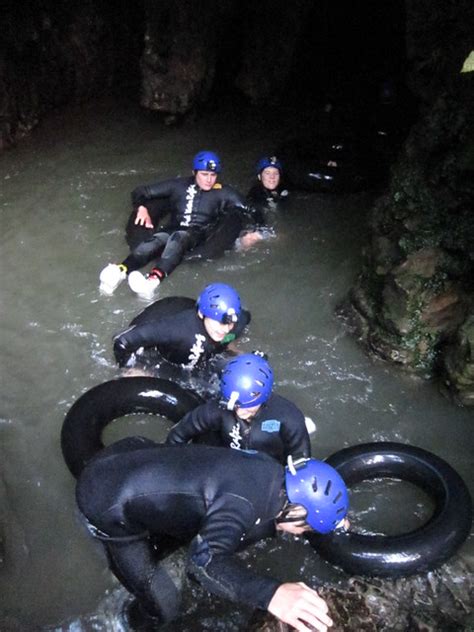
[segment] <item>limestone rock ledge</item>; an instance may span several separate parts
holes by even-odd
[[[467,405],[474,404],[474,385],[470,355],[470,341],[473,335],[474,297],[474,214],[473,123],[472,106],[474,90],[472,78],[458,77],[449,89],[441,93],[412,130],[393,170],[388,192],[376,202],[370,218],[370,241],[366,249],[364,266],[350,295],[339,310],[370,351],[382,358],[398,364],[408,371],[427,377],[443,374],[458,400]]]

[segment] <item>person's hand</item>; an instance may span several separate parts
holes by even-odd
[[[255,231],[242,235],[239,240],[240,242],[240,249],[246,249],[251,247],[263,239],[263,238],[259,231]]]
[[[280,585],[270,602],[268,607],[268,611],[283,622],[292,626],[300,632],[310,632],[308,624],[320,632],[325,632],[333,623],[331,619],[327,614],[328,608],[325,600],[320,597],[315,590],[310,588],[305,584],[301,582],[297,583],[287,583]]]
[[[138,207],[135,222],[136,225],[141,225],[147,228],[153,228],[154,226],[152,222],[151,218],[147,209],[145,206],[142,205]]]

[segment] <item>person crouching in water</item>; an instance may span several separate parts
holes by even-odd
[[[252,318],[250,313],[242,308],[240,296],[234,288],[224,283],[212,283],[204,288],[197,300],[186,297],[168,297],[157,301],[148,307],[132,321],[127,329],[116,335],[113,340],[113,349],[116,361],[120,367],[132,367],[139,365],[145,368],[161,369],[163,377],[173,378],[200,369],[208,370],[211,359],[227,350],[235,352],[229,345],[239,337]]]
[[[289,400],[273,392],[273,371],[267,360],[259,355],[253,354],[243,354],[227,362],[222,372],[220,380],[221,399],[212,399],[190,411],[171,429],[166,440],[166,444],[184,444],[195,439],[201,435],[212,433],[218,436],[220,445],[239,450],[256,450],[269,454],[281,463],[286,463],[288,456],[299,457],[310,457],[310,440],[303,413]]]
[[[309,625],[322,632],[332,625],[326,603],[314,589],[302,582],[285,582],[257,573],[238,559],[237,552],[248,545],[282,532],[298,536],[311,531],[327,533],[343,525],[348,508],[348,494],[343,480],[330,465],[314,459],[290,460],[286,468],[266,454],[201,445],[166,446],[141,437],[129,437],[104,449],[86,465],[79,477],[76,490],[76,499],[90,533],[105,545],[111,570],[136,600],[126,607],[127,627],[134,629],[157,629],[159,625],[173,621],[180,614],[184,580],[189,577],[198,582],[203,589],[216,596],[266,611],[301,632],[307,632]],[[172,564],[169,557],[180,546],[188,547],[185,564]]]

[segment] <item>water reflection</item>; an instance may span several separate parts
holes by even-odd
[[[1,472],[0,501],[4,558],[0,574],[2,604],[1,630],[120,630],[119,611],[124,598],[99,551],[80,529],[75,514],[73,481],[62,460],[59,441],[61,425],[67,410],[80,395],[93,386],[121,375],[113,360],[111,338],[145,306],[124,288],[108,299],[98,294],[98,274],[104,263],[127,253],[122,231],[129,213],[128,196],[135,185],[155,179],[187,174],[190,158],[200,147],[215,147],[223,155],[225,181],[245,191],[251,181],[251,167],[282,135],[282,120],[275,125],[256,116],[233,127],[232,119],[216,114],[192,126],[165,128],[136,108],[106,102],[53,115],[32,138],[0,156],[0,202],[2,208],[0,300],[2,405],[1,412]],[[315,456],[323,457],[347,445],[376,440],[405,441],[435,452],[457,469],[473,489],[473,463],[472,412],[449,405],[433,386],[400,374],[367,357],[334,317],[334,309],[349,288],[359,268],[362,248],[367,238],[365,218],[373,199],[371,193],[333,197],[315,193],[295,195],[287,211],[276,219],[277,238],[248,253],[231,253],[217,262],[185,263],[163,284],[160,296],[196,296],[206,284],[217,280],[235,285],[253,316],[249,336],[240,343],[244,350],[262,349],[268,352],[275,371],[277,391],[295,402],[318,426],[312,444]],[[397,584],[355,582],[346,591],[362,586],[368,621],[379,621],[381,609],[406,618],[417,589],[434,604],[458,594],[465,613],[472,608],[463,593],[472,583],[473,538],[464,545],[459,560],[443,571]],[[350,581],[320,561],[306,546],[278,542],[248,553],[248,560],[266,572],[302,578],[313,584],[323,581]],[[243,609],[194,592],[190,591],[189,629],[244,629],[250,614]],[[385,510],[383,493],[377,497],[377,513]],[[344,612],[342,593],[336,593],[335,604]]]

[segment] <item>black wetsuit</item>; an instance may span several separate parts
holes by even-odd
[[[180,593],[176,573],[159,560],[174,547],[190,542],[185,571],[211,593],[256,608],[266,609],[281,582],[258,575],[239,562],[235,554],[237,550],[261,539],[275,535],[274,520],[284,505],[284,468],[268,455],[204,446],[160,446],[147,439],[135,437],[125,439],[105,449],[86,466],[79,478],[76,493],[77,502],[88,523],[89,530],[105,544],[112,570],[128,590],[136,596],[148,614],[166,621],[173,619],[179,611]]]
[[[310,441],[303,414],[292,402],[276,394],[272,394],[269,399],[259,410],[255,417],[250,421],[241,420],[231,411],[227,410],[215,400],[208,401],[188,413],[171,429],[166,442],[170,444],[181,444],[186,443],[195,437],[212,431],[219,433],[222,445],[238,450],[256,450],[265,452],[284,464],[288,455],[310,457]]]
[[[251,319],[248,311],[242,310],[238,321],[222,342],[215,342],[211,339],[204,326],[203,320],[198,316],[195,300],[185,297],[169,297],[156,302],[133,320],[128,328],[114,337],[114,355],[120,367],[133,365],[140,354],[147,349],[153,349],[157,351],[156,355],[170,363],[189,370],[204,365],[210,357],[223,351],[231,341],[238,337]]]
[[[139,186],[132,193],[132,201],[135,211],[141,205],[147,207],[158,200],[167,200],[162,210],[164,215],[170,214],[166,224],[158,228],[152,236],[139,244],[123,262],[129,272],[139,269],[155,258],[160,257],[154,267],[160,277],[169,275],[179,263],[187,251],[192,249],[204,240],[222,214],[231,209],[240,208],[245,215],[250,218],[252,211],[246,204],[242,196],[232,187],[216,183],[210,191],[204,191],[196,184],[194,176],[186,178],[176,178],[149,185]]]
[[[257,181],[251,188],[247,194],[246,198],[249,205],[251,207],[258,210],[258,212],[263,213],[265,209],[270,209],[275,208],[277,204],[283,201],[288,197],[289,193],[287,189],[283,184],[279,184],[276,189],[272,190],[265,188],[261,182]],[[259,222],[262,223],[259,217]]]

